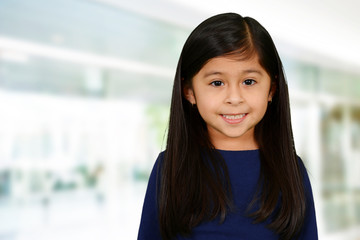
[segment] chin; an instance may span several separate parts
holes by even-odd
[[[228,134],[224,134],[226,137],[231,138],[240,138],[244,136],[245,134],[244,133],[240,134],[237,134],[232,133]]]

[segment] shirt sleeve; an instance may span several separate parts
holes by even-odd
[[[138,236],[138,240],[161,240],[160,230],[158,217],[157,196],[157,180],[158,164],[160,160],[163,156],[162,152],[157,159],[151,172],[144,201],[139,229]]]
[[[303,228],[298,239],[301,240],[317,240],[318,238],[317,224],[316,220],[316,216],[313,197],[312,189],[308,174],[306,169],[301,159],[300,160],[300,166],[303,174],[303,178],[305,190],[306,195],[307,203],[306,215]]]

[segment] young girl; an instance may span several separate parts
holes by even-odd
[[[283,73],[282,64],[270,35],[256,20],[233,13],[227,13],[214,16],[204,21],[191,33],[184,46],[178,64],[173,89],[166,151],[160,154],[151,174],[144,203],[138,238],[142,240],[175,239],[217,240],[262,239],[317,239],[317,228],[311,187],[305,167],[295,151],[291,124],[287,84]]]

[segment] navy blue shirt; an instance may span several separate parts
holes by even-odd
[[[254,224],[253,219],[246,216],[246,210],[255,193],[260,172],[260,161],[259,150],[237,151],[230,151],[218,150],[223,157],[227,165],[231,182],[234,201],[237,209],[235,212],[228,213],[224,222],[219,225],[219,220],[204,222],[194,228],[190,238],[186,238],[179,236],[178,239],[208,240],[264,240],[279,239],[278,235],[266,227],[267,222]],[[145,198],[138,236],[138,240],[161,240],[156,202],[156,183],[157,163],[162,161],[163,153],[161,153],[151,173]],[[318,239],[315,212],[312,192],[310,182],[305,167],[301,164],[304,174],[304,183],[307,199],[307,209],[305,223],[300,235],[299,239],[314,240]]]

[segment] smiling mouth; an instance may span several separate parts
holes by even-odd
[[[221,116],[227,119],[231,120],[235,120],[240,119],[246,116],[246,113],[242,114],[221,114]]]

